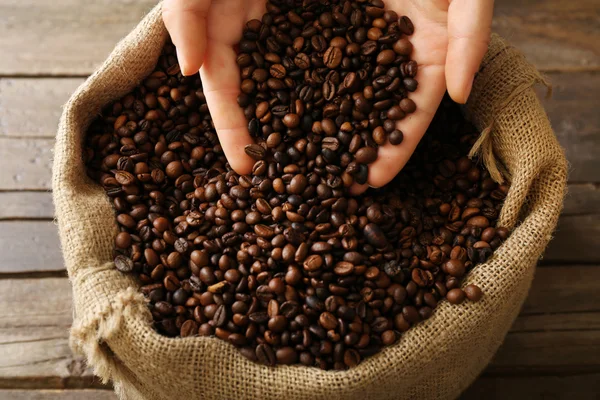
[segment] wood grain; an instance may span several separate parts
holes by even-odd
[[[79,85],[83,82],[83,78],[68,78],[58,79],[54,78],[40,79],[6,79],[0,79],[0,136],[27,137],[54,137],[62,110],[62,106]]]
[[[593,263],[600,260],[600,253],[598,250],[600,247],[600,216],[596,214],[573,216],[566,216],[560,219],[554,236],[547,249],[543,259],[544,262],[548,262],[559,263],[563,261],[578,263],[578,262]]]
[[[48,387],[59,388],[68,386],[87,385],[92,384],[95,380],[90,370],[86,368],[82,359],[72,356],[68,343],[68,332],[72,319],[71,292],[68,280],[64,278],[48,278],[42,279],[0,280],[0,309],[4,310],[0,324],[0,388],[15,387]]]
[[[5,0],[0,3],[0,13],[7,22],[0,24],[0,54],[4,55],[0,60],[0,75],[89,75],[107,56],[121,38],[125,36],[156,3],[156,0],[104,0],[89,2],[74,0],[60,0],[49,2],[33,0]]]
[[[600,372],[600,361],[597,356],[600,346],[600,310],[593,298],[600,290],[600,267],[570,266],[566,267],[547,267],[539,270],[524,310],[486,373],[500,375],[516,371],[530,371],[561,374],[589,371]],[[29,387],[46,388],[79,387],[90,384],[99,385],[84,366],[80,359],[73,357],[67,345],[68,328],[71,321],[71,289],[67,278],[48,278],[44,279],[0,279],[0,309],[7,310],[0,321],[0,375],[0,388]]]
[[[563,215],[600,214],[600,187],[598,184],[590,183],[585,183],[583,184],[570,184],[568,187],[568,192],[565,198],[564,203]]]
[[[570,400],[574,399],[581,400],[597,400],[600,392],[600,374],[594,373],[569,376],[552,376],[520,377],[516,376],[506,377],[498,377],[482,376],[461,396],[459,400],[479,400],[483,399],[490,400]]]
[[[551,98],[541,100],[544,106],[560,143],[564,147],[566,156],[570,164],[569,181],[583,183],[592,182],[600,182],[600,156],[600,113],[598,113],[598,93],[600,93],[600,73],[563,73],[561,74],[550,74],[549,79],[553,86],[553,94]],[[600,44],[600,38],[595,40]]]
[[[51,219],[54,215],[54,210],[52,200],[52,196],[50,192],[39,192],[17,191],[15,192],[0,192],[0,220],[7,219]]]
[[[0,24],[0,53],[8,56],[0,59],[0,75],[88,75],[106,58],[116,43],[134,27],[145,13],[155,4],[155,0],[132,1],[124,0],[105,0],[85,3],[75,0],[61,0],[50,2],[42,2],[34,0],[5,0],[0,5],[0,15],[6,16],[10,23]],[[493,29],[514,43],[541,69],[550,70],[594,69],[600,67],[600,46],[594,35],[598,29],[599,12],[596,0],[581,0],[574,2],[534,0],[524,1],[512,0],[497,2]]]
[[[0,273],[6,273],[62,271],[64,267],[56,225],[50,221],[0,221],[0,256]]]
[[[573,70],[598,69],[600,65],[600,43],[597,38],[600,30],[600,9],[597,0],[579,0],[575,1],[553,0],[504,0],[495,2],[495,10],[493,24],[493,30],[506,38],[516,47],[523,51],[531,62],[542,70]]]
[[[102,390],[89,389],[85,390],[0,390],[0,400],[83,400],[117,400],[116,394],[110,390]]]
[[[52,150],[54,139],[32,139],[4,138],[0,137],[0,165],[1,169],[0,178],[0,190],[34,190],[49,189],[51,185]]]
[[[597,293],[600,293],[600,267],[596,265],[588,266],[557,266],[538,268],[528,297],[522,310],[523,314],[557,313],[590,312],[600,311],[600,305],[597,300]]]

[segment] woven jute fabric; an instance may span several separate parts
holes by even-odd
[[[500,224],[515,230],[487,263],[478,266],[467,276],[465,284],[476,283],[486,293],[479,303],[466,302],[458,306],[441,302],[430,319],[412,328],[395,344],[348,371],[338,372],[300,366],[265,367],[252,363],[239,354],[234,347],[216,338],[166,338],[151,328],[151,316],[135,279],[117,271],[112,262],[113,241],[117,230],[113,209],[102,188],[86,176],[82,153],[82,144],[87,127],[103,106],[127,93],[152,71],[167,36],[160,14],[160,4],[119,44],[100,68],[78,89],[65,106],[56,138],[53,171],[53,192],[63,253],[73,289],[74,321],[71,333],[71,347],[85,356],[97,375],[106,381],[112,381],[120,399],[307,399],[454,399],[473,381],[491,359],[518,313],[530,286],[536,264],[551,237],[561,210],[566,181],[566,160],[531,86],[544,80],[521,54],[497,36],[493,37],[464,112],[483,133],[473,149],[486,164],[496,179],[508,179],[511,185],[502,211]]]

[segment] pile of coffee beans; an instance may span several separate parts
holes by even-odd
[[[417,63],[410,60],[412,45],[406,36],[412,34],[415,28],[407,16],[399,17],[393,10],[385,10],[383,1],[277,1],[273,0],[267,3],[267,12],[262,19],[249,21],[244,30],[237,60],[241,73],[241,93],[237,100],[249,121],[248,130],[257,140],[257,144],[247,146],[246,153],[258,161],[266,156],[265,149],[274,149],[275,160],[284,164],[297,164],[304,151],[296,149],[292,144],[297,139],[306,138],[308,156],[314,159],[318,151],[324,163],[336,166],[336,184],[331,188],[348,187],[355,182],[363,185],[367,181],[368,167],[377,157],[377,147],[388,142],[396,146],[403,141],[403,133],[396,128],[396,122],[416,110],[416,104],[406,95],[417,89]]]
[[[478,134],[462,116],[457,105],[445,98],[429,130],[408,164],[389,186],[352,197],[346,189],[365,163],[357,161],[359,150],[370,152],[379,144],[371,137],[380,126],[392,138],[381,110],[374,114],[360,111],[362,98],[374,108],[376,79],[370,71],[362,82],[373,82],[373,100],[363,91],[338,93],[324,101],[321,67],[307,68],[316,80],[298,79],[280,58],[287,77],[294,80],[292,87],[264,89],[256,79],[246,105],[252,124],[257,124],[257,145],[248,150],[257,160],[251,174],[243,177],[229,169],[208,111],[199,76],[182,77],[173,44],[166,45],[153,73],[129,94],[105,107],[89,128],[84,153],[89,176],[101,184],[114,205],[119,232],[115,239],[115,267],[122,272],[137,275],[159,332],[171,337],[214,336],[234,344],[246,358],[268,365],[297,363],[327,369],[346,369],[394,342],[410,327],[430,317],[437,304],[445,299],[454,304],[481,299],[482,291],[473,284],[461,289],[461,279],[476,265],[487,260],[509,234],[495,225],[508,187],[496,184],[486,171],[466,157]],[[326,44],[344,30],[347,50],[360,30],[375,39],[380,33],[366,28],[381,17],[378,28],[383,38],[397,21],[375,1],[339,2],[324,18],[320,4],[314,12],[318,19],[284,10],[283,2],[272,2],[259,28],[249,23],[259,34],[250,66],[262,55],[260,33],[268,26],[264,39],[272,46],[277,42],[287,55],[292,29],[304,32],[309,24],[317,29],[296,48],[304,51],[311,66],[319,56],[306,43],[320,34]],[[338,115],[325,115],[324,105],[338,103],[340,108]],[[349,66],[345,76],[351,73],[356,58],[346,55],[339,64]],[[298,118],[300,123],[292,128],[283,121]],[[340,110],[350,97],[350,115]],[[268,104],[264,115],[257,112],[264,99]],[[312,92],[311,100],[303,101],[300,92]],[[386,99],[397,103],[399,89]],[[378,52],[390,44],[377,42]],[[278,64],[273,56],[269,69]]]

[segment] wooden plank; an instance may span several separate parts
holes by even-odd
[[[550,314],[528,314],[525,312],[518,317],[511,329],[513,333],[533,332],[546,331],[574,331],[583,329],[587,330],[600,331],[600,311],[591,311],[589,312],[573,312]],[[591,300],[597,302],[597,297]],[[547,308],[551,308],[551,302]]]
[[[63,105],[78,86],[83,82],[83,78],[68,78],[26,79],[0,79],[0,136],[27,137],[54,137],[56,132]]]
[[[531,371],[564,375],[584,371],[600,372],[600,360],[597,356],[600,346],[600,311],[597,307],[597,299],[600,292],[600,267],[548,267],[540,269],[523,313],[519,318],[488,370],[488,374],[505,374],[516,371]],[[71,321],[71,290],[67,278],[47,278],[43,279],[0,279],[0,309],[8,310],[0,321],[0,374],[0,388],[28,387],[49,388],[81,386],[92,381],[91,374],[78,359],[73,358],[67,345],[67,329]]]
[[[488,367],[486,371],[491,374],[517,374],[521,373],[534,374],[549,374],[595,372],[600,371],[600,331],[596,330],[590,331],[582,330],[586,328],[580,326],[578,330],[562,331],[509,333]]]
[[[155,4],[154,0],[135,1],[123,0],[107,0],[85,3],[75,0],[60,0],[48,3],[34,0],[8,0],[0,3],[0,15],[6,16],[8,23],[0,25],[0,53],[11,55],[0,60],[0,74],[16,75],[23,74],[65,75],[69,74],[86,75],[91,73],[106,57],[118,40],[131,30],[145,13]],[[581,0],[574,2],[534,0],[526,1],[513,0],[497,2],[493,29],[508,38],[525,52],[534,63],[543,69],[597,68],[600,64],[600,54],[597,30],[598,9],[595,0]]]
[[[156,0],[106,0],[90,2],[84,2],[77,0],[60,0],[49,2],[33,0],[5,0],[0,3],[0,14],[7,23],[0,24],[0,54],[7,55],[0,60],[0,74],[7,75],[36,74],[49,75],[88,75],[105,59],[118,41],[127,34],[152,7],[156,4]]]
[[[495,10],[493,24],[493,30],[506,38],[525,53],[529,60],[539,68],[545,70],[565,70],[598,69],[600,65],[600,43],[599,39],[600,27],[600,10],[597,0],[579,0],[575,1],[553,0],[505,0],[495,2]]]
[[[52,149],[54,143],[54,139],[30,139],[0,138],[0,165],[2,172],[0,175],[0,190],[31,190],[50,189],[51,185]]]
[[[570,184],[568,187],[568,192],[564,202],[563,215],[600,214],[600,186],[597,184],[587,183],[589,184]]]
[[[80,400],[84,399],[89,400],[117,400],[116,394],[110,390],[102,390],[89,389],[85,390],[0,390],[0,400]]]
[[[50,219],[54,217],[54,209],[52,201],[52,196],[50,192],[27,192],[22,191],[18,192],[0,192],[0,220],[7,219],[15,219],[19,218],[30,219],[41,219],[43,218]]]
[[[560,219],[554,237],[550,243],[543,258],[543,262],[551,263],[559,263],[565,261],[569,263],[593,263],[600,260],[600,254],[598,250],[600,247],[600,217],[596,214],[592,215],[566,216]]]
[[[558,139],[565,150],[566,156],[570,164],[569,181],[583,183],[592,182],[600,182],[600,158],[596,155],[600,154],[600,113],[597,112],[598,96],[600,92],[600,73],[565,73],[563,74],[551,74],[547,77],[553,85],[553,96],[549,99],[543,98],[542,102],[550,119]],[[600,38],[596,41],[600,43]]]
[[[0,309],[4,310],[0,325],[0,388],[31,387],[48,387],[59,388],[70,386],[93,385],[95,380],[90,370],[86,368],[83,360],[72,355],[68,343],[68,332],[72,319],[71,292],[68,280],[64,278],[49,278],[43,279],[0,280]]]
[[[501,377],[482,376],[461,396],[459,400],[504,400],[508,399],[515,400],[597,400],[600,392],[600,373],[568,376]]]
[[[0,221],[0,256],[0,273],[43,272],[64,270],[63,261],[56,225],[50,221]]]
[[[588,266],[549,266],[537,269],[531,289],[522,311],[523,314],[557,313],[588,312],[600,311],[599,295],[600,291],[600,266],[596,265]]]

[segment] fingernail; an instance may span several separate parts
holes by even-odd
[[[176,48],[176,51],[177,59],[179,63],[181,72],[183,76],[188,76],[192,75],[197,71],[191,71],[184,54],[180,49],[181,48]]]

